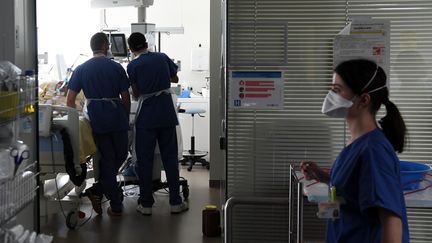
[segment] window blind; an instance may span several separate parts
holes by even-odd
[[[333,37],[346,25],[346,1],[291,1],[281,0],[277,1],[261,0],[252,1],[240,0],[229,0],[227,8],[227,63],[229,71],[242,70],[278,70],[284,73],[284,91],[283,110],[273,110],[228,109],[227,122],[228,139],[227,164],[227,196],[267,196],[288,197],[289,173],[289,164],[297,166],[302,159],[314,160],[323,166],[329,167],[336,154],[343,146],[345,129],[343,121],[339,119],[327,119],[320,111],[323,100],[330,86],[332,78],[332,63]],[[287,242],[288,232],[287,207],[262,208],[258,207],[247,207],[234,214],[235,242]],[[310,232],[318,233],[322,238],[325,226],[323,221],[315,222],[313,214],[305,213],[305,224],[313,226],[305,230],[305,239]],[[244,227],[250,225],[252,214],[255,219],[255,227]]]
[[[432,162],[432,58],[432,1],[427,0],[411,1],[403,0],[389,1],[383,0],[379,1],[363,0],[349,1],[348,10],[348,17],[352,17],[369,15],[376,19],[389,19],[391,23],[391,43],[390,98],[399,108],[407,126],[408,136],[406,150],[398,157],[402,160],[430,163]],[[408,208],[408,217],[411,242],[432,242],[432,227],[432,210],[424,208]]]
[[[298,165],[299,161],[306,159],[316,161],[320,166],[329,167],[338,153],[343,147],[348,137],[346,126],[340,119],[330,119],[321,114],[321,105],[331,83],[332,75],[333,37],[346,25],[348,18],[359,16],[370,16],[375,19],[391,19],[391,59],[390,88],[391,98],[398,106],[406,122],[408,129],[408,142],[405,152],[399,155],[400,159],[431,164],[432,139],[432,2],[428,0],[411,1],[405,0],[386,1],[364,0],[353,1],[319,0],[292,1],[288,0],[227,0],[227,31],[226,54],[228,71],[245,70],[279,70],[284,72],[284,95],[283,110],[227,109],[227,196],[286,196],[289,164]],[[432,237],[427,226],[432,224],[431,209],[408,209],[408,213],[412,242],[429,242]],[[323,222],[312,222],[310,232],[322,232]],[[275,236],[277,230],[268,237],[274,242],[284,241],[286,235]],[[269,214],[272,222],[284,222],[281,215]],[[254,213],[254,209],[244,209],[241,214]],[[239,217],[236,222],[248,223],[247,218]],[[287,226],[282,223],[271,226],[283,228]],[[228,96],[230,87],[228,80],[227,91]]]

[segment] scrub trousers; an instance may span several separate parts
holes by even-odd
[[[170,127],[148,128],[136,128],[136,149],[138,172],[140,191],[140,196],[138,203],[145,207],[151,207],[154,203],[152,177],[154,156],[156,143],[157,141],[160,150],[162,162],[164,167],[169,189],[169,200],[171,205],[177,205],[182,203],[179,190],[179,175],[178,154],[176,126]]]
[[[123,200],[122,192],[118,185],[116,177],[120,167],[126,159],[128,154],[128,131],[119,131],[121,132],[103,133],[104,134],[97,133],[93,133],[94,140],[100,155],[99,166],[99,175],[98,184],[101,191],[110,202],[111,209],[116,212],[121,212],[123,208],[122,205],[122,198]]]

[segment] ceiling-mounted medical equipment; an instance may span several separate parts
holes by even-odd
[[[94,8],[102,8],[121,7],[127,6],[144,7],[148,7],[153,5],[154,0],[91,0],[91,7]]]

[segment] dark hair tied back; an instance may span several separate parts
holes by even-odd
[[[386,114],[379,122],[383,131],[387,138],[393,146],[394,150],[399,152],[403,152],[405,142],[406,130],[406,126],[402,117],[396,105],[389,100],[389,92],[386,83],[387,77],[383,69],[374,62],[369,60],[361,59],[357,59],[353,60],[349,60],[341,63],[334,70],[342,79],[345,83],[357,96],[367,92],[371,98],[371,104],[370,111],[374,116],[382,105],[385,105],[387,112]]]

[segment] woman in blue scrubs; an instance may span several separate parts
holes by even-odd
[[[404,198],[400,178],[399,160],[395,152],[403,152],[405,140],[406,127],[398,109],[394,103],[389,100],[389,93],[384,70],[372,61],[358,59],[343,62],[335,68],[333,77],[332,88],[327,95],[323,104],[322,112],[331,117],[345,118],[351,134],[351,138],[334,162],[330,174],[318,167],[315,162],[305,161],[300,164],[306,179],[313,179],[328,183],[336,188],[338,198],[340,202],[340,218],[328,220],[326,237],[328,243],[349,242],[386,242],[390,243],[403,242],[409,242],[409,235]],[[376,115],[383,104],[386,110],[386,115],[377,124]]]

